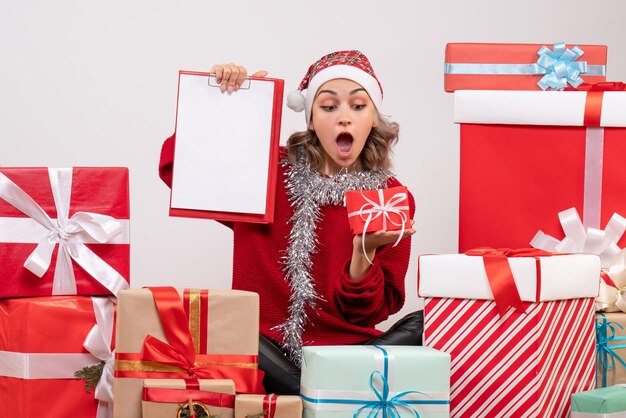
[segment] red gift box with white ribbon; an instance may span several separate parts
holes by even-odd
[[[128,168],[0,168],[0,274],[2,281],[0,288],[0,297],[14,297],[75,294],[84,295],[115,294],[129,285],[129,263],[130,257]]]
[[[112,341],[115,309],[111,299],[104,297],[64,296],[46,296],[48,297],[0,299],[0,416],[64,418],[74,416],[97,418],[111,418],[113,397],[113,348]],[[85,381],[75,377],[75,372],[104,362],[103,372],[95,388],[87,394]]]
[[[525,91],[455,91],[455,122],[461,123],[460,174],[459,252],[485,245],[493,247],[527,247],[539,229],[557,239],[564,238],[564,233],[557,214],[572,207],[580,214],[585,228],[604,229],[615,213],[626,217],[626,178],[623,167],[623,157],[626,153],[626,94],[623,83],[608,83],[583,91],[543,92]],[[625,235],[612,244],[623,247],[626,241]]]
[[[407,187],[401,186],[386,189],[370,190],[355,190],[346,192],[345,196],[349,222],[353,234],[358,234],[383,230],[387,231],[396,230],[401,230],[410,228],[410,219],[408,195]]]

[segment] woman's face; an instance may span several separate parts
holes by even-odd
[[[367,92],[356,82],[346,79],[334,79],[323,84],[318,90],[312,106],[312,114],[309,126],[316,134],[320,141],[326,162],[324,174],[333,174],[338,172],[343,168],[350,168],[357,160],[366,142],[372,128],[377,125],[378,118],[376,109]]]

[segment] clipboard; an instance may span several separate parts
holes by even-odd
[[[176,122],[176,137],[169,216],[214,219],[224,221],[236,221],[267,224],[273,221],[276,182],[284,85],[284,80],[268,78],[247,78],[238,91],[231,94],[222,93],[212,74],[200,72],[179,71]]]

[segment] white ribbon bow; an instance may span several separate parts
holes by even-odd
[[[406,215],[403,211],[409,210],[409,206],[399,206],[397,205],[407,199],[407,193],[402,192],[394,194],[386,203],[384,196],[383,189],[377,189],[379,202],[373,201],[367,197],[361,192],[363,199],[367,201],[359,210],[348,214],[348,217],[359,216],[365,221],[362,238],[362,249],[366,259],[370,264],[374,264],[367,255],[365,248],[365,236],[368,231],[368,227],[372,221],[382,216],[383,226],[383,230],[387,231],[387,222],[397,226],[401,226],[401,232],[393,247],[397,246],[402,239],[406,223],[408,219]],[[397,214],[402,222],[395,222],[389,214]]]
[[[626,250],[622,250],[617,244],[626,230],[626,219],[615,212],[603,230],[592,228],[585,228],[575,208],[571,208],[558,213],[561,225],[565,234],[565,239],[559,240],[539,230],[529,244],[533,247],[553,252],[584,253],[597,254],[601,259],[602,273],[607,275],[615,284],[617,288],[612,287],[601,281],[599,295],[596,301],[596,310],[611,309],[614,305],[626,313],[626,269],[625,264]]]
[[[120,274],[84,245],[85,239],[92,239],[99,243],[107,243],[121,232],[121,223],[111,216],[88,212],[77,212],[69,219],[69,211],[72,181],[72,168],[57,169],[48,168],[49,176],[58,219],[54,220],[25,192],[6,176],[0,172],[0,197],[45,228],[48,232],[40,240],[36,248],[24,263],[24,267],[39,277],[43,276],[50,267],[52,254],[55,246],[59,246],[52,290],[52,294],[76,294],[76,283],[72,263],[72,259],[114,295],[122,289],[128,288],[128,283]]]
[[[105,362],[102,374],[95,390],[94,396],[99,401],[96,418],[111,418],[113,411],[113,393],[114,371],[114,352],[110,349],[112,337],[114,318],[114,309],[113,302],[108,298],[92,298],[96,323],[89,332],[83,344],[86,350],[99,360]]]

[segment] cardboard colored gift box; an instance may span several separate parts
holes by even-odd
[[[113,389],[104,386],[113,380],[107,378],[112,357],[107,359],[103,354],[111,356],[110,342],[113,329],[113,304],[106,298],[93,298],[77,296],[53,296],[49,297],[4,299],[0,300],[0,416],[31,418],[44,416],[48,418],[64,418],[73,416],[106,418],[112,397],[100,404],[93,396],[106,397],[106,393]],[[102,361],[108,361],[104,376],[95,391],[87,393],[84,381],[75,377],[75,371],[98,364]]]
[[[115,294],[121,289],[128,287],[129,275],[129,197],[127,168],[107,168],[85,167],[60,169],[36,168],[0,168],[0,274],[3,284],[0,288],[0,297],[37,296],[63,294],[96,295]]]
[[[626,384],[626,313],[618,312],[620,313],[605,313],[596,315],[596,319],[597,325],[596,329],[597,365],[597,387],[612,386],[618,384]]]
[[[623,174],[622,156],[626,154],[626,91],[575,91],[553,92],[507,91],[456,91],[455,96],[455,122],[461,123],[459,245],[460,252],[483,245],[495,247],[527,247],[539,230],[553,237],[562,238],[564,233],[558,213],[573,207],[581,216],[584,226],[599,229],[605,228],[615,212],[626,217],[626,178]],[[578,233],[576,229],[569,238],[582,253],[585,246],[583,232]],[[626,240],[626,235],[618,241],[605,244],[624,247]],[[566,253],[571,249],[560,249]]]
[[[445,52],[444,87],[446,92],[453,92],[459,90],[541,90],[543,85],[542,80],[547,84],[560,78],[569,84],[578,80],[588,83],[605,82],[607,47],[603,45],[563,45],[483,43],[448,43]]]
[[[449,389],[450,355],[427,347],[399,346],[303,346],[303,357],[301,381],[301,396],[303,400],[305,418],[340,418],[356,416],[375,416],[384,411],[384,416],[391,416],[433,418],[449,418]]]
[[[617,385],[573,394],[571,399],[572,407],[572,412],[569,418],[621,418],[626,417],[626,388],[622,385]]]
[[[177,418],[179,409],[191,400],[200,403],[208,410],[209,416],[216,416],[216,418],[233,418],[234,414],[235,392],[235,386],[233,380],[221,379],[202,379],[190,382],[182,379],[145,379],[143,383],[142,406],[142,418]]]
[[[191,379],[232,379],[235,383],[237,392],[252,393],[264,393],[261,381],[263,373],[257,368],[258,356],[259,304],[257,293],[232,290],[216,290],[176,289],[169,287],[139,289],[129,289],[119,292],[118,323],[116,336],[115,393],[114,418],[134,418],[140,416],[143,380],[150,378]]]
[[[489,257],[494,257],[497,265],[505,254],[474,256],[459,254],[419,256],[419,295],[425,298],[424,317],[424,345],[449,353],[452,357],[451,370],[451,416],[495,416],[503,410],[512,416],[566,417],[569,411],[570,394],[591,389],[595,386],[595,347],[594,298],[597,294],[600,268],[599,258],[594,255],[569,255],[508,257],[510,271],[489,278],[487,272],[491,270]],[[502,314],[493,296],[493,288],[503,287],[502,278],[513,282],[521,302],[517,309],[509,308]]]
[[[242,394],[236,396],[235,403],[235,418],[301,418],[303,409],[302,399],[298,396],[280,395],[271,394],[265,395],[250,395]]]
[[[410,228],[410,223],[411,217],[409,211],[408,191],[406,187],[402,186],[375,190],[354,190],[345,192],[346,204],[350,226],[353,234],[360,234],[366,232],[371,232],[385,230],[400,230],[404,228]]]

